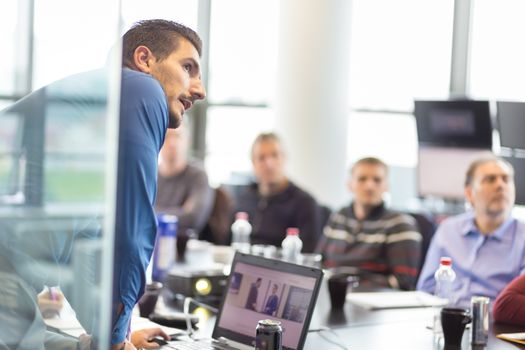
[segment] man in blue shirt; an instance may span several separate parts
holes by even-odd
[[[156,220],[153,207],[155,200],[157,185],[157,159],[167,128],[175,128],[180,125],[184,112],[192,106],[194,102],[205,97],[200,70],[201,40],[193,30],[174,22],[163,20],[147,20],[136,23],[123,37],[123,66],[121,88],[120,124],[118,167],[115,254],[114,268],[112,349],[134,348],[126,340],[129,330],[132,309],[144,292],[146,268],[151,258],[156,236]]]
[[[451,302],[462,307],[468,307],[472,296],[478,295],[487,296],[494,300],[500,291],[515,277],[525,272],[525,222],[512,218],[511,213],[515,198],[514,172],[510,163],[495,157],[489,157],[474,161],[467,171],[465,185],[465,195],[473,210],[469,212],[446,219],[439,227],[432,241],[416,289],[432,293],[435,289],[434,271],[438,268],[440,257],[447,256],[452,257],[453,267],[457,276],[454,282]]]
[[[272,293],[268,298],[265,307],[263,311],[266,314],[271,316],[275,316],[275,313],[277,310],[279,299],[277,295],[278,285],[274,284],[272,288]]]

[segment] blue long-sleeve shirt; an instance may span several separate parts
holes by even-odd
[[[149,263],[154,247],[156,232],[156,219],[153,207],[155,200],[157,184],[157,164],[158,154],[163,143],[168,123],[168,108],[165,95],[159,82],[149,75],[124,68],[122,72],[120,116],[120,127],[117,184],[117,196],[113,304],[113,316],[112,345],[124,341],[129,328],[132,309],[144,292],[146,267]],[[119,305],[123,306],[122,312],[118,314]]]
[[[482,235],[476,227],[473,213],[467,213],[449,218],[441,224],[433,238],[416,288],[433,294],[435,287],[434,274],[439,265],[440,257],[447,256],[452,257],[452,266],[457,275],[453,285],[452,302],[461,307],[469,307],[471,296],[487,296],[493,301],[502,289],[517,276],[525,272],[525,222],[512,218],[508,219],[492,235]]]

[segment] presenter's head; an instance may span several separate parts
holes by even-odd
[[[175,128],[180,125],[184,112],[193,106],[194,102],[205,98],[206,93],[201,78],[200,59],[202,47],[201,39],[192,29],[172,21],[157,19],[140,21],[134,24],[123,36],[123,66],[149,74],[159,81],[167,97],[169,113],[169,128]]]

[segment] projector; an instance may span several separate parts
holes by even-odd
[[[210,301],[220,299],[226,285],[228,276],[225,272],[224,265],[215,265],[209,268],[189,269],[183,269],[179,266],[169,271],[164,282],[165,286],[173,293],[191,297],[197,300]]]

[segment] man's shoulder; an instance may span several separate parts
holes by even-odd
[[[198,175],[203,176],[201,175],[207,176],[207,175],[203,162],[197,159],[191,158],[188,160],[187,167],[188,173],[194,176]]]
[[[436,234],[443,236],[443,235],[450,236],[459,237],[458,233],[465,233],[468,227],[472,222],[474,218],[474,213],[470,212],[463,213],[447,217],[441,221],[437,229]]]
[[[313,203],[317,203],[315,199],[312,194],[311,194],[307,191],[296,184],[290,180],[289,185],[289,191],[293,197],[301,200],[315,202]]]
[[[393,219],[411,224],[416,224],[416,222],[415,218],[411,215],[395,209],[387,208],[385,207],[383,214],[381,218],[383,220],[393,220]]]
[[[463,213],[447,217],[441,222],[440,226],[456,225],[460,225],[465,224],[473,220],[474,214],[471,212],[466,212],[464,213]]]
[[[126,68],[122,70],[121,87],[122,98],[127,98],[131,101],[138,98],[137,94],[142,97],[159,98],[165,101],[165,94],[158,80],[148,74]]]

